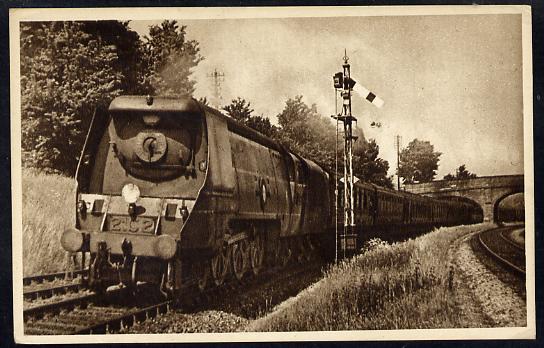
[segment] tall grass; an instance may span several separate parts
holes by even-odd
[[[63,270],[66,264],[66,255],[60,244],[60,237],[64,228],[73,225],[75,191],[73,179],[54,174],[44,174],[34,170],[24,169],[22,177],[22,211],[23,272],[25,276]]]
[[[459,313],[455,304],[453,273],[448,256],[448,250],[453,241],[466,234],[483,228],[481,224],[448,228],[441,228],[418,238],[401,243],[390,245],[384,243],[374,246],[361,255],[332,267],[326,273],[323,279],[301,293],[287,305],[281,306],[271,314],[252,323],[246,330],[250,331],[301,331],[324,330],[404,329],[423,328],[444,328],[459,327],[460,323]]]

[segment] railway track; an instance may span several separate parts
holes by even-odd
[[[123,327],[132,325],[135,321],[141,321],[167,311],[173,303],[172,301],[159,301],[151,296],[140,296],[146,299],[140,308],[129,302],[131,290],[125,287],[115,287],[102,294],[91,292],[78,296],[62,299],[48,303],[27,307],[23,311],[25,334],[30,335],[88,334],[107,333],[118,331]],[[149,290],[146,284],[140,284],[135,290],[144,293]]]
[[[321,263],[311,264],[290,265],[293,267],[285,272],[274,273],[274,269],[240,282],[233,280],[218,288],[211,287],[203,291],[199,291],[192,285],[183,290],[185,294],[182,301],[164,300],[158,295],[147,295],[152,293],[145,283],[138,287],[137,291],[141,292],[141,296],[135,296],[136,301],[131,301],[127,288],[113,288],[102,295],[95,293],[89,293],[82,295],[25,308],[23,312],[25,335],[100,334],[119,332],[135,324],[165,313],[174,308],[179,308],[186,313],[224,305],[226,298],[235,298],[240,294],[250,291],[256,291],[270,282],[279,283],[295,279],[306,272],[320,270]],[[140,303],[142,298],[147,299],[146,303]]]
[[[87,269],[70,272],[60,272],[41,275],[36,275],[23,278],[23,299],[26,301],[31,301],[49,298],[54,296],[72,293],[76,293],[85,288],[85,283],[84,278],[88,271]]]
[[[63,280],[69,277],[77,277],[88,274],[88,269],[82,269],[80,270],[76,270],[72,272],[68,271],[52,273],[40,275],[36,275],[25,277],[23,279],[23,285],[28,286],[32,284],[32,283],[36,283],[40,284],[46,282],[51,282],[55,280]]]
[[[482,232],[478,235],[478,240],[481,245],[491,257],[510,270],[514,273],[520,276],[525,276],[526,271],[525,262],[525,248],[514,242],[506,235],[519,227],[520,226],[508,226],[489,230]]]

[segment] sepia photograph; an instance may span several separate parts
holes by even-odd
[[[10,69],[14,336],[17,343],[337,341],[507,339],[536,338],[531,7],[524,6],[333,7],[10,9]]]

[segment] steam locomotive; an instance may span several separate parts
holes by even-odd
[[[343,226],[342,216],[335,217],[335,182],[334,175],[313,162],[289,151],[280,144],[191,98],[181,99],[145,96],[121,96],[112,101],[107,111],[98,111],[93,118],[76,173],[77,189],[75,228],[65,229],[61,239],[62,248],[72,253],[91,252],[89,282],[97,291],[118,283],[132,285],[142,282],[156,284],[166,296],[174,296],[185,286],[195,286],[202,290],[212,286],[220,286],[229,278],[241,280],[251,274],[257,275],[267,268],[285,267],[290,260],[311,259],[317,252],[334,253],[335,225]],[[475,222],[472,207],[466,203],[439,201],[411,194],[397,192],[359,181],[355,186],[355,232],[360,243],[363,230],[383,235],[408,227],[450,225]]]

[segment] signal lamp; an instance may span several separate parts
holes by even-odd
[[[151,127],[155,126],[159,123],[160,119],[160,116],[155,114],[144,114],[142,118],[144,123],[148,126],[152,126]]]
[[[155,252],[160,258],[164,260],[168,260],[175,256],[177,249],[177,243],[175,239],[169,235],[162,235],[157,238],[154,246]]]
[[[335,88],[339,89],[343,87],[343,74],[342,72],[338,72],[333,76],[334,86]]]
[[[83,244],[83,234],[78,230],[74,228],[69,228],[63,231],[61,238],[61,244],[63,248],[67,251],[72,252],[76,252],[80,250]]]
[[[140,196],[140,191],[137,185],[136,185],[132,183],[127,183],[122,189],[122,197],[124,198],[125,202],[131,204],[136,203]]]

